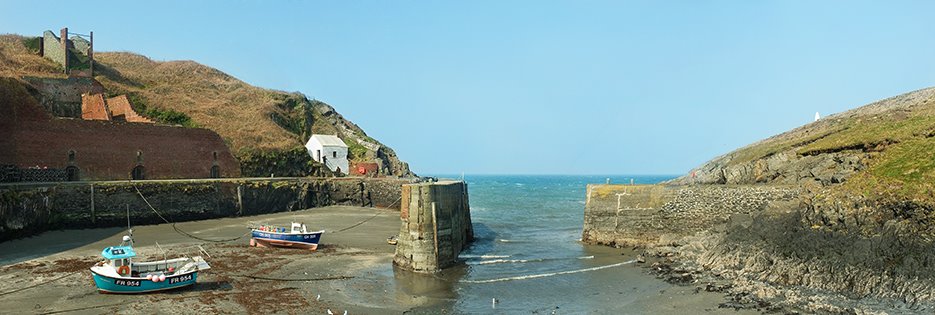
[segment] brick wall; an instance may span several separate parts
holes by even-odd
[[[152,123],[154,122],[140,115],[133,110],[126,95],[120,95],[118,96],[106,99],[106,105],[111,114],[112,119],[132,122]]]
[[[61,169],[71,166],[79,167],[81,180],[101,180],[128,179],[133,168],[140,164],[145,167],[145,179],[196,178],[210,178],[213,165],[219,166],[221,177],[240,177],[240,164],[233,156],[220,136],[211,130],[135,123],[103,121],[91,121],[69,118],[50,118],[29,94],[21,82],[8,78],[0,78],[0,119],[0,164],[12,164],[25,169],[34,166]],[[74,150],[74,159],[70,161],[68,154]]]
[[[111,120],[110,114],[107,108],[102,94],[83,94],[82,97],[81,107],[82,111],[81,118],[85,120]]]
[[[353,176],[359,176],[376,177],[378,174],[380,166],[376,163],[368,162],[356,162],[351,165],[349,174]]]
[[[218,135],[211,130],[144,124],[101,121],[88,121],[73,119],[54,119],[49,121],[34,121],[18,122],[11,134],[16,157],[11,161],[0,161],[24,167],[34,166],[54,168],[64,168],[70,165],[79,167],[81,180],[129,179],[132,169],[139,164],[145,166],[145,179],[192,178],[210,178],[211,168],[215,163],[219,166],[221,177],[240,177],[239,164]],[[69,161],[68,155],[71,150],[75,152],[73,161]],[[217,151],[217,161],[213,158]]]

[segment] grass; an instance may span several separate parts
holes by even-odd
[[[344,139],[345,144],[348,146],[348,160],[361,162],[365,160],[366,155],[369,150],[365,147],[357,142],[349,139]]]
[[[146,101],[142,96],[137,93],[126,93],[127,97],[131,104],[131,105],[136,112],[157,122],[165,124],[179,125],[191,128],[201,127],[190,118],[187,114],[170,109],[164,109],[148,106]]]
[[[824,152],[830,152],[850,148],[858,148],[871,149],[878,146],[901,142],[929,132],[935,127],[935,117],[920,115],[901,119],[889,117],[891,118],[862,119],[849,122],[848,127],[840,132],[836,132],[797,150],[798,154],[809,155]]]
[[[31,52],[35,54],[38,54],[42,45],[43,41],[43,37],[24,37],[22,40],[24,46]]]
[[[334,134],[357,145],[353,149],[355,157],[367,156],[366,148],[355,143],[358,138],[376,144],[380,143],[366,135],[361,129],[338,114],[322,115],[319,110],[329,105],[316,100],[310,100],[300,93],[289,93],[255,87],[216,69],[190,61],[155,61],[141,55],[127,52],[95,52],[95,77],[110,94],[127,94],[138,113],[158,122],[206,128],[217,132],[240,159],[256,166],[257,171],[273,168],[280,172],[288,172],[273,164],[286,161],[291,165],[304,165],[306,161],[294,154],[297,148],[301,148],[311,133]],[[0,77],[14,77],[30,76],[63,78],[62,69],[57,63],[36,54],[35,39],[16,35],[0,35]],[[257,159],[270,158],[265,162]]]

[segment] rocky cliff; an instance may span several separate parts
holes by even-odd
[[[109,95],[126,94],[137,112],[157,122],[207,128],[219,133],[240,161],[244,176],[298,176],[307,175],[314,165],[310,157],[304,153],[304,143],[312,133],[336,134],[348,143],[352,160],[359,162],[373,162],[379,165],[383,174],[397,176],[414,176],[407,164],[399,159],[394,151],[366,134],[362,129],[339,114],[332,106],[296,92],[290,93],[255,87],[216,69],[191,61],[154,61],[144,56],[126,52],[95,52],[95,78]],[[38,56],[37,51],[27,46],[28,38],[15,35],[0,35],[0,76],[18,78],[28,77],[51,78],[64,78],[60,66],[51,60]],[[55,102],[40,93],[36,93],[37,99],[43,104]]]
[[[718,157],[666,184],[714,186],[742,184],[767,186],[792,185],[800,190],[798,201],[784,206],[747,211],[749,216],[733,216],[716,226],[671,241],[647,240],[654,245],[647,250],[649,256],[662,257],[652,268],[671,281],[697,285],[701,289],[728,292],[730,299],[722,306],[815,313],[931,313],[935,308],[935,217],[935,108],[935,88],[928,88],[889,98],[819,120]],[[719,214],[714,201],[703,211],[712,215]]]

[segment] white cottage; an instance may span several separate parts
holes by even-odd
[[[348,148],[344,141],[334,135],[316,135],[311,137],[305,145],[312,158],[316,161],[324,164],[327,168],[336,173],[347,174],[349,170],[349,165],[347,157]]]

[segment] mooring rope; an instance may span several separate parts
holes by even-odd
[[[383,213],[377,212],[372,216],[368,218],[356,223],[352,225],[333,232],[331,233],[338,233],[354,228],[363,224],[373,219]],[[388,206],[386,207],[388,208],[392,207],[397,202],[401,200],[402,196],[399,197],[399,198]]]
[[[217,240],[208,239],[196,236],[192,234],[182,230],[177,227],[176,223],[172,222],[168,220],[163,216],[155,209],[141,192],[135,184],[133,186],[138,194],[152,211],[167,224],[171,224],[172,228],[178,233],[184,236],[203,241],[207,242],[222,243],[238,240],[251,233],[251,230],[238,237],[229,239]]]
[[[0,293],[0,296],[4,296],[10,294],[11,294],[32,288],[40,286],[51,283],[72,275],[78,273],[78,271],[74,272],[71,272],[56,278],[49,281],[45,281],[40,283],[25,287],[13,290],[6,292]]]
[[[258,276],[248,275],[234,275],[236,276],[248,278],[257,280],[280,281],[316,281],[339,280],[343,280],[355,278],[352,276],[333,276],[329,277],[309,278],[297,278],[299,279],[291,278],[279,278]]]

